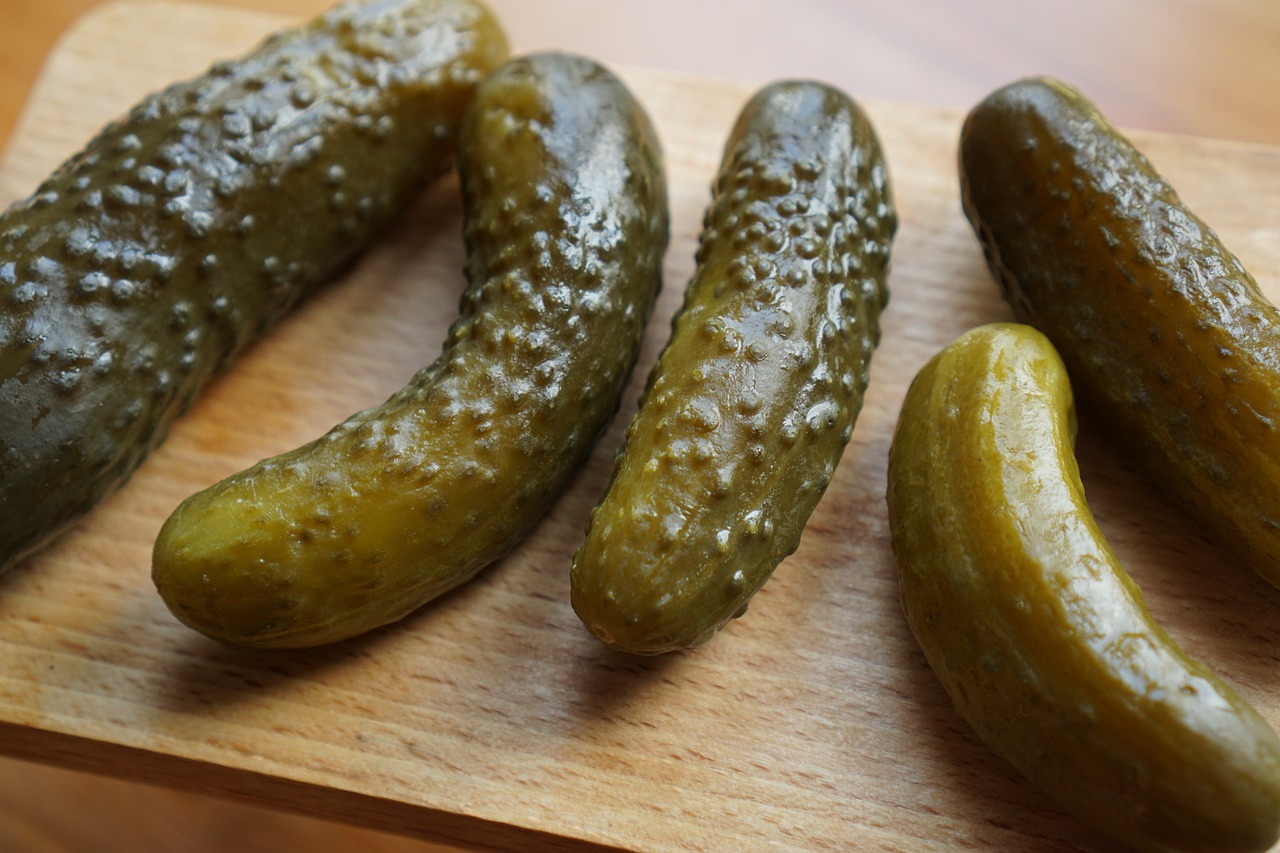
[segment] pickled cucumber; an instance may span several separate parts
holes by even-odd
[[[1098,416],[1152,478],[1182,502],[1208,531],[1215,534],[1272,584],[1280,585],[1280,312],[1261,295],[1254,280],[1208,226],[1195,216],[1148,162],[1080,93],[1055,80],[1030,78],[993,93],[973,110],[964,125],[960,155],[964,208],[982,242],[988,262],[1019,318],[1040,327],[1060,351],[1085,409]]]
[[[257,465],[185,501],[164,525],[154,550],[153,579],[170,609],[185,623],[224,642],[263,647],[310,646],[342,639],[393,621],[467,579],[519,543],[567,484],[616,410],[657,292],[668,231],[666,186],[657,137],[646,115],[618,78],[591,61],[563,54],[540,54],[511,61],[482,83],[460,129],[459,160],[464,202],[467,290],[441,356],[382,406],[358,413],[315,442]]]
[[[1118,563],[1088,509],[1073,452],[1075,415],[1067,371],[1044,335],[1024,324],[997,324],[970,331],[929,362],[912,383],[901,412],[889,459],[888,502],[892,544],[900,575],[902,600],[912,630],[957,709],[992,750],[1008,760],[1064,809],[1138,848],[1161,850],[1264,850],[1280,835],[1280,742],[1261,716],[1205,666],[1189,658],[1151,618],[1140,592]]]
[[[611,485],[592,518],[571,570],[572,605],[586,626],[606,644],[632,653],[656,654],[702,643],[742,611],[781,560],[796,549],[806,522],[831,478],[859,412],[887,295],[886,273],[896,220],[884,161],[871,124],[846,95],[819,83],[786,82],[772,85],[749,100],[730,136],[697,253],[698,267],[618,457]]]
[[[217,64],[203,76],[148,97],[59,168],[31,197],[0,214],[0,500],[0,570],[40,546],[124,482],[206,383],[314,284],[334,272],[377,233],[428,179],[444,171],[451,162],[457,123],[480,78],[506,58],[506,40],[489,11],[471,0],[384,0],[339,6],[305,26],[278,34],[241,60]]]

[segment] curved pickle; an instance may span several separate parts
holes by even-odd
[[[47,542],[125,481],[205,385],[316,283],[334,273],[388,223],[428,179],[444,172],[452,161],[457,122],[479,79],[506,58],[506,39],[488,10],[471,0],[405,0],[342,5],[304,26],[278,34],[248,55],[147,98],[59,168],[32,196],[0,215],[0,492],[0,571]]]
[[[1073,452],[1075,422],[1072,393],[1064,367],[1048,339],[1028,325],[997,324],[973,330],[942,351],[915,377],[903,406],[889,457],[888,509],[907,621],[956,708],[993,751],[1008,760],[1058,804],[1096,827],[1142,849],[1242,851],[1268,849],[1280,834],[1280,741],[1254,709],[1202,664],[1189,658],[1152,619],[1136,586],[1120,566],[1088,509]]]
[[[991,268],[1019,319],[1039,327],[1059,348],[1083,404],[1106,422],[1111,435],[1206,526],[1272,584],[1280,583],[1280,314],[1214,232],[1190,211],[1144,157],[1079,92],[1053,79],[1026,79],[997,91],[972,110],[964,126],[960,150],[963,206],[982,243]]]
[[[783,82],[764,89],[748,102],[730,136],[698,249],[698,267],[620,453],[608,491],[595,511],[571,572],[572,604],[585,625],[606,644],[632,653],[655,654],[700,644],[739,614],[785,556],[794,551],[852,433],[869,375],[869,362],[879,338],[879,316],[888,296],[886,276],[896,219],[880,147],[868,119],[846,95],[819,83]]]
[[[249,469],[186,500],[166,523],[154,547],[154,583],[175,616],[193,628],[230,643],[264,647],[311,646],[343,639],[395,620],[470,577],[517,545],[560,494],[616,410],[659,285],[668,229],[666,186],[658,142],[645,112],[616,77],[588,60],[556,53],[514,59],[482,83],[460,130],[459,156],[464,202],[468,287],[442,355],[382,406],[357,414],[315,442]]]

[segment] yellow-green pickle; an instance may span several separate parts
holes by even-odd
[[[571,572],[572,605],[586,626],[606,644],[632,653],[656,654],[700,644],[742,611],[781,560],[796,549],[806,523],[832,476],[859,413],[887,296],[886,276],[896,219],[880,146],[868,119],[846,95],[817,82],[781,82],[764,89],[748,102],[729,138],[697,253],[698,267],[618,457],[609,490],[595,511]]]
[[[964,208],[982,242],[989,264],[1019,318],[1040,328],[1061,352],[1083,406],[1101,419],[1150,475],[1188,507],[1197,519],[1271,583],[1280,585],[1280,314],[1210,228],[1190,211],[1150,164],[1079,92],[1053,79],[1028,79],[997,90],[971,111],[961,135],[960,164]]]
[[[186,500],[165,523],[154,550],[153,578],[168,607],[186,624],[226,642],[263,647],[311,646],[347,638],[397,619],[470,577],[519,543],[565,487],[615,413],[658,289],[668,233],[667,191],[658,142],[644,110],[615,76],[589,60],[561,54],[541,54],[513,60],[483,81],[458,134],[469,286],[441,356],[382,406],[356,414],[311,444],[261,463]]]
[[[1046,337],[1032,327],[1013,323],[984,326],[967,333],[931,360],[913,381],[903,405],[889,458],[888,510],[904,610],[927,659],[960,713],[992,750],[1008,760],[1059,805],[1097,828],[1143,850],[1262,851],[1280,835],[1280,741],[1258,713],[1204,665],[1192,659],[1152,620],[1138,589],[1117,561],[1088,508],[1074,455],[1075,415],[1072,392],[1062,360]]]
[[[302,27],[277,34],[249,55],[148,97],[59,168],[32,196],[0,216],[0,571],[42,545],[125,481],[204,386],[313,285],[342,267],[431,179],[451,164],[457,123],[479,80],[507,57],[507,41],[489,11],[472,0],[385,0],[341,5]]]

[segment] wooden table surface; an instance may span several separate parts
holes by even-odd
[[[1051,73],[1080,85],[1120,124],[1130,127],[1280,144],[1280,111],[1273,100],[1280,78],[1274,45],[1280,44],[1280,5],[1262,0],[1083,0],[1070,4],[1019,4],[990,0],[958,4],[940,0],[903,0],[893,4],[822,0],[790,0],[783,16],[773,3],[754,0],[657,0],[623,5],[581,0],[491,0],[518,49],[558,47],[593,55],[607,62],[640,65],[750,81],[786,76],[814,76],[834,83],[859,96],[965,108],[999,84],[1026,73]],[[229,838],[255,838],[256,849],[425,850],[431,846],[207,799],[8,761],[0,766],[0,850],[225,849]],[[0,0],[0,143],[7,140],[43,60],[59,34],[95,0]],[[328,5],[321,0],[222,0],[223,4],[303,17]]]

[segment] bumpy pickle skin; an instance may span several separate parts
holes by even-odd
[[[168,607],[187,625],[228,643],[261,647],[313,646],[344,639],[396,620],[472,576],[523,539],[568,483],[616,411],[657,292],[668,234],[666,181],[657,137],[644,111],[615,76],[589,60],[558,53],[514,59],[483,82],[463,120],[459,144],[469,285],[442,355],[382,406],[356,414],[319,440],[240,473],[183,502],[162,529],[154,551],[153,578]]]
[[[1204,665],[1192,659],[1153,621],[1136,586],[1117,561],[1089,511],[1074,454],[1075,414],[1072,392],[1063,363],[1047,338],[1030,326],[1008,323],[975,328],[942,351],[915,377],[902,408],[889,459],[888,510],[906,617],[931,666],[962,716],[992,750],[1010,762],[1059,805],[1090,824],[1142,850],[1262,851],[1274,844],[1280,831],[1280,741],[1256,711]]]
[[[41,546],[125,481],[205,385],[315,284],[335,272],[384,227],[425,182],[446,170],[452,161],[457,122],[478,81],[507,57],[506,39],[489,11],[470,0],[388,0],[340,6],[300,28],[279,33],[242,59],[217,64],[203,76],[148,97],[57,170],[33,195],[0,216],[0,570]]]
[[[1097,415],[1151,477],[1178,499],[1207,528],[1273,585],[1280,582],[1280,314],[1214,232],[1191,212],[1145,158],[1077,91],[1052,79],[1026,79],[994,92],[973,110],[965,123],[959,152],[964,208],[982,243],[989,264],[1019,319],[1041,328],[1062,354],[1084,409]]]
[[[609,646],[636,654],[657,654],[699,645],[741,613],[781,560],[797,548],[804,526],[831,478],[859,413],[888,292],[886,276],[896,219],[885,164],[872,125],[848,96],[820,83],[784,82],[767,87],[749,101],[730,135],[697,252],[697,269],[617,459],[611,485],[592,517],[571,569],[572,604],[587,629]]]

